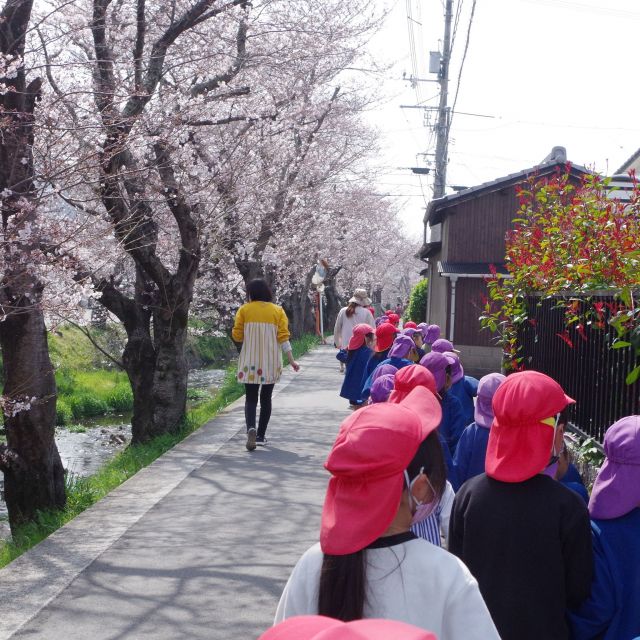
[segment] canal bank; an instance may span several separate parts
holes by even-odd
[[[250,453],[245,450],[243,399],[229,406],[214,419],[86,512],[0,572],[4,595],[0,601],[0,639],[45,637],[54,639],[135,637],[159,639],[184,637],[209,639],[254,638],[271,623],[277,602],[287,577],[303,550],[317,539],[321,506],[328,476],[322,465],[341,420],[349,413],[345,402],[337,395],[341,381],[333,349],[321,346],[302,359],[300,374],[287,370],[277,386],[270,429],[270,446]]]

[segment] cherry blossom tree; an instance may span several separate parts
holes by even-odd
[[[26,34],[31,22],[32,1],[8,0],[0,12],[0,206],[2,213],[2,280],[0,284],[0,344],[2,348],[4,376],[2,407],[7,444],[0,446],[0,469],[4,474],[4,491],[12,530],[32,518],[37,510],[63,506],[65,501],[64,472],[54,438],[56,387],[48,352],[45,324],[41,302],[44,284],[38,269],[38,191],[35,182],[32,150],[34,142],[34,121],[37,117],[36,104],[41,94],[41,79],[36,76],[29,80],[24,61]]]

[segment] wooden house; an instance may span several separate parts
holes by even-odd
[[[501,349],[495,346],[494,335],[481,329],[479,321],[483,298],[487,293],[486,278],[490,276],[492,267],[505,274],[505,234],[511,227],[518,210],[516,187],[532,175],[545,176],[564,169],[566,162],[566,153],[563,148],[557,146],[542,164],[432,201],[427,208],[424,219],[425,240],[418,256],[428,264],[421,273],[430,279],[426,322],[440,325],[443,335],[450,339],[460,351],[465,370],[472,375],[480,376],[491,371],[499,371],[501,366]],[[578,181],[588,171],[583,167],[573,165],[570,172]]]

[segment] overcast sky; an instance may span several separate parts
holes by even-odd
[[[637,80],[637,33],[640,28],[640,3],[635,0],[609,0],[604,7],[602,0],[477,0],[466,60],[464,64],[456,110],[492,117],[454,116],[449,151],[447,184],[473,186],[538,164],[556,145],[565,146],[570,160],[610,174],[640,147],[640,90]],[[379,74],[381,92],[390,98],[370,116],[383,135],[384,163],[388,171],[378,190],[401,195],[402,213],[410,231],[420,233],[424,208],[431,195],[431,182],[398,167],[422,166],[434,157],[417,154],[434,151],[434,138],[423,124],[424,113],[417,109],[402,109],[399,105],[437,105],[438,84],[419,82],[417,90],[401,79],[404,71],[408,77],[413,71],[407,13],[410,4],[413,21],[413,52],[420,78],[436,78],[428,73],[428,52],[439,48],[444,28],[444,0],[390,0],[392,10],[380,35],[371,42],[371,53],[380,61],[393,62],[392,70]],[[450,74],[450,105],[455,94],[473,0],[462,0]],[[454,0],[455,13],[461,0]]]

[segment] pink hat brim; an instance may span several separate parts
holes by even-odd
[[[485,471],[488,476],[497,480],[505,482],[522,482],[531,478],[545,469],[550,459],[554,435],[553,427],[540,422],[521,426],[502,426],[494,419],[490,432],[485,461]]]
[[[399,473],[395,476],[372,480],[366,476],[360,479],[345,478],[333,476],[329,481],[321,518],[320,545],[323,553],[333,555],[346,555],[363,549],[380,537],[388,528],[398,511],[405,482],[403,474]]]
[[[311,638],[324,631],[337,627],[344,626],[344,623],[338,620],[324,616],[314,615],[309,615],[305,616],[297,616],[289,618],[264,632],[257,640],[298,640]]]

